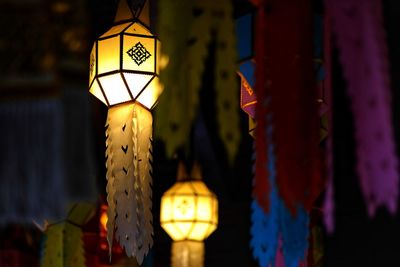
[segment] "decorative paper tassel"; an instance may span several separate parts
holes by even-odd
[[[298,267],[300,263],[306,263],[306,253],[308,249],[309,223],[309,215],[305,209],[298,205],[296,214],[292,215],[278,194],[278,190],[276,180],[277,179],[275,149],[274,145],[270,143],[268,147],[268,171],[269,175],[268,179],[271,189],[269,196],[269,211],[266,213],[259,205],[255,199],[252,204],[252,210],[251,245],[254,257],[258,260],[260,266],[283,266],[274,261],[277,254],[282,249],[284,256],[285,266],[290,267]],[[266,129],[267,138],[271,138],[273,134],[273,128],[271,124],[272,118],[270,114],[267,119],[268,125]]]
[[[268,141],[266,132],[267,126],[267,104],[268,106],[267,93],[266,65],[265,61],[266,57],[265,45],[266,45],[265,35],[266,21],[265,7],[266,1],[257,1],[258,7],[257,16],[255,52],[255,58],[256,64],[255,77],[256,79],[255,88],[257,96],[256,113],[256,118],[257,126],[255,130],[255,136],[256,140],[255,145],[256,148],[255,177],[253,188],[253,194],[261,207],[267,212],[269,211],[269,201],[268,196],[270,193],[270,185],[268,181],[268,176],[269,176],[267,168],[268,157],[267,153],[268,149]]]
[[[342,0],[338,1],[326,0],[327,7],[332,19],[332,30],[335,35],[340,53],[340,60],[343,66],[343,73],[348,85],[348,93],[352,103],[351,107],[354,115],[357,164],[357,170],[362,191],[366,202],[369,215],[373,216],[378,206],[386,206],[391,213],[395,213],[397,208],[398,192],[398,161],[395,154],[395,146],[393,134],[390,97],[389,70],[387,50],[382,18],[382,8],[380,0],[373,0],[362,2],[355,0]]]
[[[159,76],[166,90],[160,98],[160,103],[156,111],[157,123],[157,134],[165,141],[167,154],[170,158],[177,150],[186,144],[192,125],[197,113],[199,100],[199,91],[201,87],[203,74],[205,67],[205,60],[209,52],[209,45],[212,39],[212,32],[215,31],[217,37],[215,78],[216,96],[220,136],[225,145],[229,160],[232,163],[237,151],[240,139],[239,122],[235,73],[236,69],[236,54],[234,38],[234,28],[231,1],[227,0],[216,1],[212,0],[184,1],[180,0],[161,0],[160,5],[160,37],[170,39],[169,44],[161,46],[164,58],[168,59],[168,64]]]
[[[196,241],[179,241],[172,243],[171,256],[171,267],[204,267],[204,243]]]
[[[278,209],[271,207],[269,213],[266,214],[257,202],[256,200],[253,200],[251,205],[252,211],[251,219],[252,223],[251,228],[251,238],[250,245],[252,249],[254,258],[259,262],[259,266],[269,266],[270,263],[274,267],[276,252],[278,247],[279,229],[279,218]],[[275,193],[271,192],[271,194],[277,194]]]
[[[46,236],[44,256],[41,263],[41,267],[85,267],[85,254],[83,246],[82,231],[80,227],[75,225],[68,221],[55,224],[48,227],[45,234]]]
[[[107,132],[107,169],[108,186],[108,215],[115,217],[107,222],[108,240],[111,247],[112,243],[112,233],[116,227],[115,236],[128,255],[135,256],[139,264],[141,264],[145,255],[147,254],[152,243],[152,236],[153,232],[151,210],[151,181],[149,153],[151,146],[152,120],[151,113],[147,110],[139,105],[135,104],[124,104],[109,108],[107,121],[108,125]],[[110,210],[113,206],[115,211]]]
[[[281,217],[282,231],[282,245],[284,257],[285,259],[286,267],[298,267],[301,262],[306,262],[307,257],[307,252],[309,245],[308,241],[309,235],[309,216],[307,212],[303,208],[299,207],[296,212],[294,217],[287,208],[282,204],[280,213]]]
[[[264,266],[275,265],[275,258],[278,248],[278,241],[281,229],[280,225],[279,202],[280,202],[275,182],[276,176],[274,153],[274,146],[270,143],[267,150],[268,156],[268,172],[269,176],[264,178],[271,187],[270,193],[265,193],[265,195],[268,199],[269,208],[267,213],[260,205],[255,197],[252,203],[252,213],[251,240],[250,244],[253,250],[253,255],[258,261],[260,266]],[[267,134],[267,138],[271,139],[272,133],[271,116],[269,116],[268,125],[265,129],[265,133]]]
[[[85,252],[83,247],[82,232],[81,228],[70,223],[66,222],[64,226],[63,236],[64,242],[64,267],[86,267],[85,260]]]
[[[41,267],[64,267],[64,258],[63,241],[63,237],[64,223],[60,223],[49,227],[46,232],[46,242],[44,247],[45,249],[44,253],[44,257],[41,264]]]
[[[215,26],[217,31],[216,36],[216,55],[215,78],[216,96],[217,114],[220,138],[224,142],[227,152],[229,162],[233,165],[241,137],[240,133],[238,109],[238,90],[236,73],[237,65],[236,45],[235,30],[233,16],[233,8],[230,0],[220,0],[214,12],[219,11],[225,15],[216,19]]]
[[[321,180],[319,158],[319,121],[317,105],[317,94],[315,82],[313,75],[313,50],[311,1],[289,0],[284,1],[272,0],[269,3],[269,11],[266,15],[265,29],[263,33],[266,39],[264,48],[268,59],[265,66],[267,71],[268,93],[271,97],[270,111],[273,115],[274,134],[273,141],[276,146],[277,168],[277,182],[280,194],[284,202],[294,215],[299,204],[304,205],[305,209],[310,210],[315,199],[319,195],[323,185]]]

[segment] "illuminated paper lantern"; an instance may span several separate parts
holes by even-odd
[[[115,232],[115,237],[123,248],[128,256],[134,256],[140,265],[153,243],[152,237],[153,233],[151,207],[151,190],[152,116],[150,111],[155,105],[162,89],[158,81],[159,67],[160,43],[156,36],[152,34],[148,26],[149,16],[148,2],[136,10],[129,7],[127,1],[120,0],[114,24],[109,30],[98,38],[94,44],[90,57],[89,89],[92,94],[109,107],[106,126],[106,154],[108,206],[107,214],[108,220],[106,225],[110,256]]]
[[[92,50],[90,57],[89,88],[90,92],[106,105],[111,107],[119,104],[137,102],[150,111],[154,106],[158,98],[162,91],[158,78],[159,72],[160,41],[150,31],[149,27],[142,22],[141,18],[130,12],[129,8],[125,1],[121,0],[114,24],[109,30],[98,38],[94,44]]]
[[[202,241],[206,239],[210,234],[216,230],[218,222],[218,203],[216,195],[211,191],[207,187],[201,180],[200,168],[196,165],[192,168],[192,173],[190,178],[186,175],[183,164],[179,164],[178,171],[177,182],[167,191],[163,195],[161,201],[161,214],[160,218],[162,227],[170,236],[174,241],[172,248],[172,266],[176,267],[181,266],[203,266],[204,245]]]

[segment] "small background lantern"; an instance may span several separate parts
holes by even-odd
[[[108,207],[107,212],[107,238],[110,256],[115,232],[115,237],[128,256],[135,256],[140,265],[153,243],[152,237],[153,233],[151,207],[151,187],[152,179],[151,175],[152,145],[152,116],[150,111],[155,105],[162,89],[158,82],[159,68],[160,43],[156,36],[151,33],[149,26],[149,11],[148,0],[136,9],[128,4],[129,0],[120,0],[114,24],[109,30],[98,38],[94,44],[90,56],[89,89],[92,94],[109,107],[106,125],[106,138],[107,196]]]
[[[178,169],[177,182],[167,191],[163,195],[161,201],[161,225],[174,241],[172,247],[172,266],[175,267],[203,266],[204,252],[204,241],[210,234],[216,230],[218,222],[218,203],[216,195],[211,191],[207,187],[202,181],[200,167],[195,163],[190,177],[187,176],[184,166],[180,162]]]

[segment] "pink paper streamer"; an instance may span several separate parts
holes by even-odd
[[[390,212],[394,213],[397,208],[398,186],[397,159],[395,153],[395,146],[391,121],[391,111],[387,53],[382,18],[382,9],[380,0],[368,0],[364,1],[354,0],[327,0],[327,6],[332,18],[332,29],[337,38],[337,44],[340,51],[340,60],[343,66],[344,76],[348,84],[348,94],[351,99],[352,104],[351,108],[354,115],[357,164],[356,168],[358,173],[361,187],[366,202],[369,215],[373,216],[378,206],[386,206]]]

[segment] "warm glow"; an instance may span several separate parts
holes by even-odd
[[[107,227],[106,227],[108,219],[106,210],[105,210],[103,211],[102,212],[100,218],[100,222],[103,229],[104,230],[106,231]]]
[[[138,21],[119,24],[113,26],[97,40],[93,46],[90,58],[90,62],[89,85],[91,93],[108,106],[112,106],[118,104],[137,101],[148,109],[152,109],[156,103],[163,89],[159,82],[158,78],[160,67],[160,42],[145,26]]]
[[[192,180],[188,181],[179,181],[163,195],[161,202],[161,224],[164,229],[171,237],[174,241],[187,240],[192,240],[201,241],[208,237],[216,228],[218,223],[218,204],[216,196],[211,192],[201,180]]]

